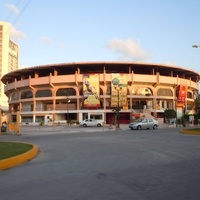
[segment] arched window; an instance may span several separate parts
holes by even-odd
[[[136,95],[151,96],[152,94],[152,90],[149,88],[136,86],[136,88],[135,86],[132,90],[132,94],[135,95]]]
[[[11,100],[18,100],[19,99],[19,95],[18,92],[16,92],[11,95]]]
[[[32,91],[23,91],[21,94],[21,99],[33,98],[33,96]]]
[[[51,97],[52,95],[52,94],[51,90],[39,90],[38,92],[37,90],[35,97]]]
[[[76,92],[75,89],[71,88],[61,88],[57,90],[56,95],[57,96],[76,96]]]
[[[173,96],[173,94],[172,90],[165,88],[160,88],[159,90],[158,88],[157,95],[158,96]]]

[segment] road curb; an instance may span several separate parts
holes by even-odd
[[[196,135],[200,135],[200,133],[195,132],[188,129],[183,129],[179,131],[182,132],[180,133],[187,134]]]
[[[38,147],[36,145],[32,144],[30,144],[34,147],[28,151],[22,154],[15,156],[6,159],[0,160],[0,170],[3,170],[8,169],[21,164],[26,162],[32,159],[37,156],[37,155],[39,151]]]

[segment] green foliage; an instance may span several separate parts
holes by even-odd
[[[39,125],[42,126],[44,126],[44,122],[42,120]]]
[[[80,121],[75,120],[71,120],[70,124],[77,124],[78,126],[79,122]]]
[[[193,115],[185,114],[184,117],[186,121],[189,121],[189,117]]]
[[[185,116],[182,116],[181,118],[181,122],[184,128],[186,125],[186,121]]]
[[[53,122],[53,119],[50,118],[48,122]]]
[[[170,119],[176,118],[176,111],[172,109],[166,109],[164,113],[165,117],[165,118],[169,120]]]
[[[192,106],[196,113],[198,113],[200,106],[200,94],[198,94],[193,104],[193,106]]]

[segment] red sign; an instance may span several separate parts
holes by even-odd
[[[187,96],[187,86],[184,85],[180,85],[178,95],[178,101],[185,101]]]

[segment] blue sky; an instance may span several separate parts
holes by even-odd
[[[1,0],[0,9],[0,21],[8,21],[13,25],[12,32],[12,38],[16,43],[20,45],[20,62],[21,68],[25,67],[42,65],[54,63],[96,61],[126,61],[170,64],[193,70],[200,73],[200,48],[192,48],[193,43],[200,45],[200,0],[98,0],[36,0]]]

